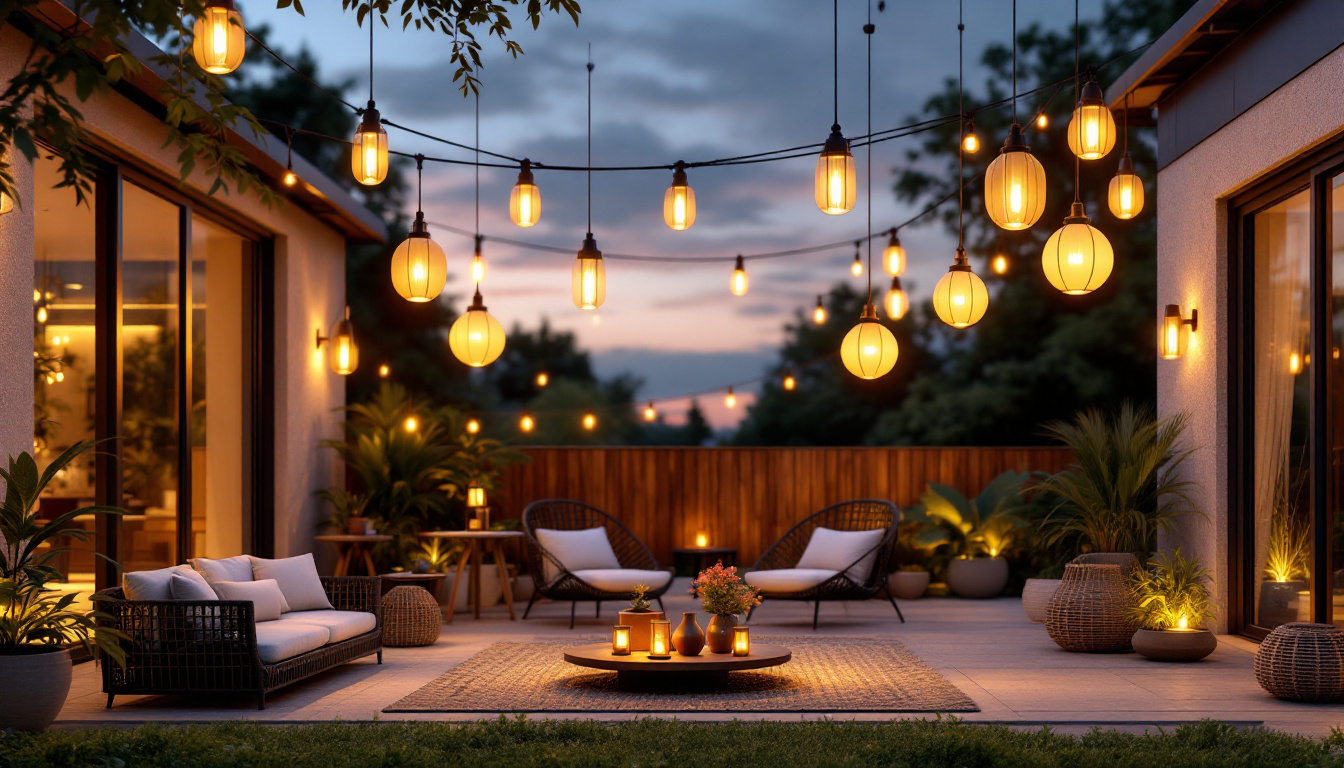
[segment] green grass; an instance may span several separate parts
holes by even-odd
[[[1185,726],[1171,732],[1139,735],[1097,730],[1079,738],[1044,731],[1020,732],[1000,726],[977,726],[955,721],[907,721],[876,725],[752,723],[696,724],[654,719],[615,725],[502,720],[478,724],[393,723],[268,726],[235,722],[187,727],[148,725],[135,728],[51,732],[37,735],[0,734],[0,768],[125,768],[259,766],[282,768],[444,768],[452,766],[490,766],[528,768],[535,766],[670,767],[730,766],[734,768],[814,766],[1090,768],[1171,768],[1344,766],[1344,736],[1312,740],[1269,731],[1243,730],[1214,722]]]

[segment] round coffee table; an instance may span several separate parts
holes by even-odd
[[[736,657],[729,654],[713,654],[703,650],[700,655],[691,657],[680,656],[674,651],[670,659],[650,659],[647,652],[635,651],[626,656],[614,656],[609,642],[566,648],[563,654],[564,660],[577,666],[616,671],[618,678],[618,686],[624,690],[651,690],[671,688],[716,689],[726,686],[729,672],[751,670],[783,665],[791,660],[791,651],[784,646],[761,643],[752,643],[750,656]]]

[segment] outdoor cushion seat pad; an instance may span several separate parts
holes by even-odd
[[[783,594],[803,592],[828,580],[838,574],[838,570],[794,568],[770,570],[752,571],[745,574],[743,578],[747,584],[768,593]]]
[[[667,571],[614,568],[616,569],[593,569],[573,571],[573,575],[594,587],[605,592],[622,593],[632,593],[635,586],[642,584],[647,586],[652,590],[659,590],[671,580],[672,574]]]
[[[324,627],[330,634],[328,643],[341,642],[373,630],[378,625],[374,613],[354,611],[328,610],[308,610],[282,614],[280,621],[303,623]]]
[[[260,658],[265,663],[275,663],[320,648],[328,643],[330,633],[327,628],[313,623],[282,619],[256,624],[256,636]]]
[[[608,538],[605,527],[598,527],[579,530],[560,530],[539,528],[534,531],[538,544],[570,572],[585,570],[619,570],[621,566]],[[554,583],[561,571],[549,558],[544,558],[544,577],[547,584]]]
[[[808,543],[796,566],[799,569],[846,570],[847,577],[856,583],[863,583],[871,573],[877,554],[876,548],[886,533],[886,529],[882,528],[860,531],[841,531],[818,526],[812,533]]]

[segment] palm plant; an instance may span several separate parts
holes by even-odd
[[[1108,552],[1150,552],[1159,531],[1170,530],[1179,518],[1197,509],[1190,495],[1193,483],[1180,479],[1180,468],[1193,452],[1177,445],[1187,423],[1182,413],[1159,420],[1147,409],[1125,403],[1114,417],[1108,417],[1093,408],[1081,413],[1071,422],[1054,422],[1045,431],[1072,450],[1076,463],[1069,469],[1048,477],[1033,489],[1051,495],[1058,500],[1046,521],[1049,543],[1069,542],[1079,551]]]
[[[952,557],[973,557],[979,553],[998,558],[1012,545],[1015,532],[1021,521],[1017,514],[1026,506],[1022,495],[1024,486],[1032,475],[1008,470],[995,477],[972,502],[954,487],[930,482],[928,491],[920,497],[922,504],[906,509],[907,518],[923,526],[912,538],[915,543],[928,548],[939,548]]]
[[[1127,609],[1131,621],[1143,628],[1152,630],[1198,628],[1214,616],[1208,585],[1211,576],[1196,557],[1185,558],[1178,549],[1173,552],[1162,552],[1149,562],[1148,568],[1135,570],[1129,578],[1138,601]]]

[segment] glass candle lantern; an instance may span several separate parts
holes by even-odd
[[[749,656],[750,650],[749,626],[736,626],[734,629],[733,649],[732,654],[736,657],[744,657]]]
[[[467,520],[468,526],[468,530],[475,531],[482,530],[482,521],[477,517],[472,517]]]
[[[702,530],[697,532],[695,536],[695,546],[698,548],[707,548],[710,542],[708,533]]]
[[[648,655],[652,659],[671,659],[671,622],[667,620],[655,620],[650,621],[650,643]]]
[[[626,656],[630,655],[630,635],[631,627],[626,625],[616,625],[613,627],[612,642],[612,655],[617,656]]]

